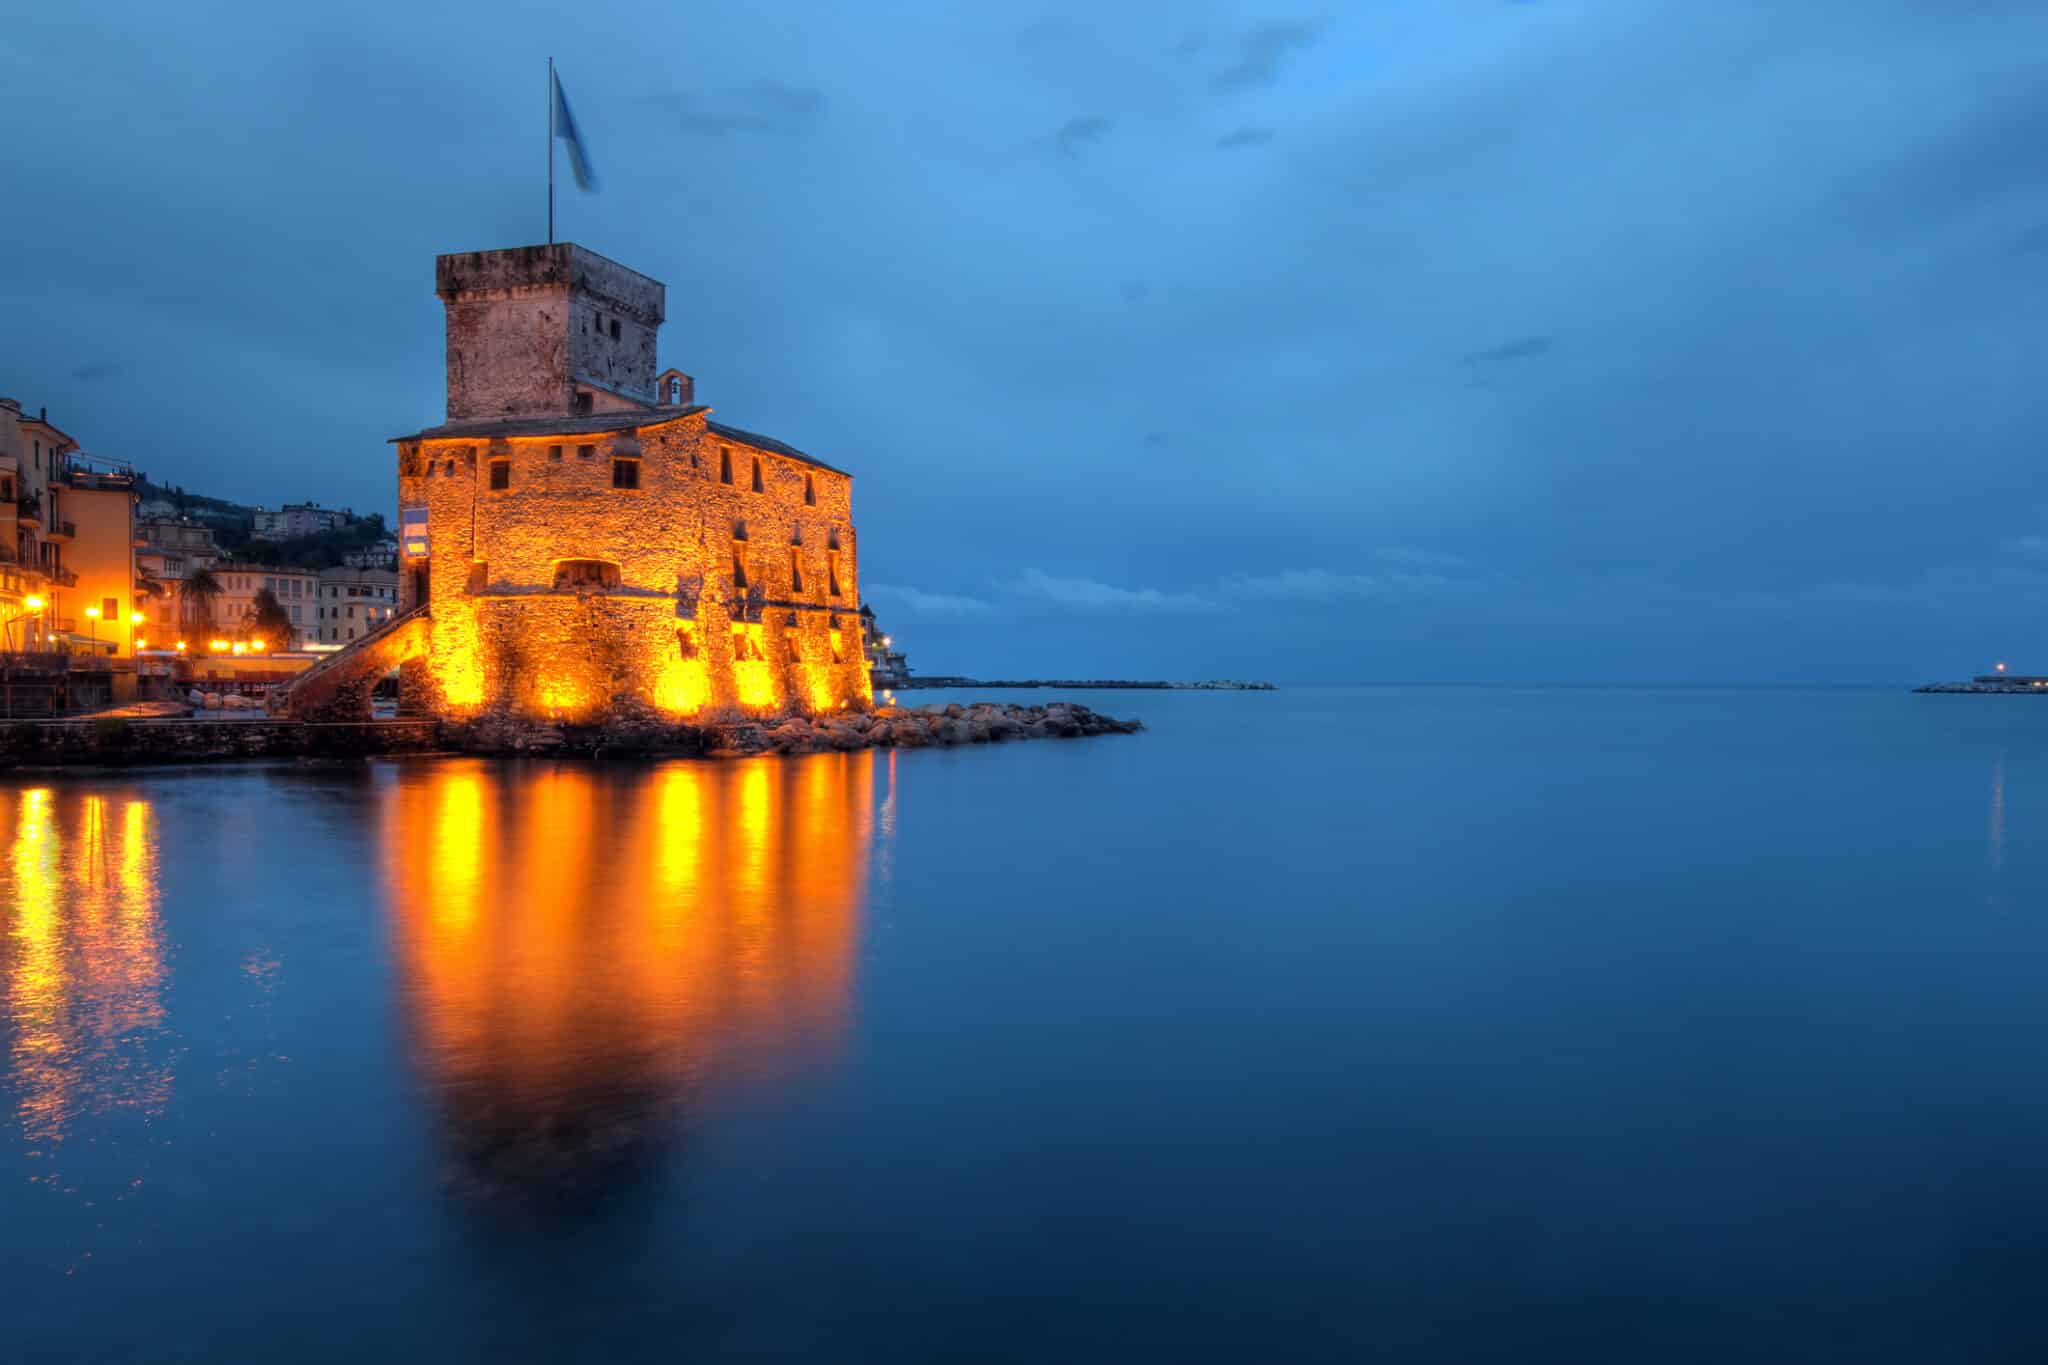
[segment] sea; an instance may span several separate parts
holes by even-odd
[[[0,774],[0,1359],[52,1361],[1561,1362],[2032,1362],[2048,1349],[2048,699],[1828,690],[1296,687],[1270,692],[1089,692],[1073,698],[1147,724],[1139,735],[796,758],[628,763],[457,758]]]

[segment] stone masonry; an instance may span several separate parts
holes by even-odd
[[[440,717],[465,721],[488,713],[578,724],[616,719],[678,721],[716,715],[824,714],[868,707],[871,694],[860,623],[850,475],[781,442],[715,422],[708,406],[656,402],[655,335],[664,313],[664,286],[577,246],[562,244],[440,257],[436,284],[448,310],[448,422],[396,440],[402,525],[400,610],[425,606],[424,668],[407,672],[406,688]]]

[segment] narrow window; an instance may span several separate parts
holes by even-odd
[[[612,486],[617,489],[636,489],[640,487],[640,461],[636,459],[614,457],[612,464]]]
[[[801,647],[801,633],[799,629],[793,626],[785,630],[785,644],[788,660],[793,663],[799,663],[803,662]]]
[[[620,321],[616,318],[610,319],[610,334],[612,339],[617,340],[621,337],[621,332]]]
[[[835,526],[828,529],[828,548],[834,550],[841,549],[838,528]]]
[[[733,553],[732,562],[732,585],[736,591],[745,591],[748,587],[745,560],[743,552],[736,547]]]
[[[111,597],[103,598],[102,607],[103,618],[111,623],[118,619],[118,599]]]
[[[677,626],[676,632],[679,655],[682,660],[695,660],[699,655],[694,632],[689,625]]]
[[[731,451],[729,447],[721,446],[720,475],[720,482],[729,485],[733,483],[733,477]]]
[[[491,460],[489,486],[493,490],[508,489],[510,484],[510,461],[506,459]]]
[[[735,521],[732,533],[732,538],[737,541],[747,541],[749,537],[747,525],[743,518]]]
[[[792,534],[790,544],[794,546],[800,546],[804,544],[803,540],[801,526],[801,522],[793,524]]]
[[[816,502],[814,482],[813,477],[809,474],[805,474],[804,501],[806,505],[814,506]]]
[[[830,633],[830,645],[832,661],[836,663],[846,663],[844,639],[844,632],[835,624]]]
[[[619,588],[621,581],[618,565],[606,561],[586,560],[564,560],[556,563],[554,575],[554,590],[559,591],[604,591]]]
[[[550,444],[548,456],[550,462],[561,462],[563,455],[563,446],[560,444]]]
[[[444,475],[450,477],[454,476],[456,462],[452,457],[445,461]]]
[[[758,493],[764,490],[760,460],[756,457],[752,462],[751,491]]]
[[[841,594],[838,572],[839,555],[837,551],[828,551],[828,590],[830,596],[838,598]]]
[[[595,447],[593,444],[578,444],[578,458],[581,460],[589,460],[594,457]]]
[[[790,555],[791,589],[793,593],[803,593],[804,587],[800,551],[797,547],[792,547]]]

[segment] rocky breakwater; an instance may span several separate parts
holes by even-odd
[[[443,728],[444,741],[472,752],[610,756],[677,753],[717,757],[847,751],[879,747],[920,748],[1035,739],[1135,733],[1143,728],[1139,721],[1115,719],[1074,703],[1056,702],[1041,706],[986,703],[883,708],[837,715],[764,719],[725,717],[685,726],[618,721],[598,728],[499,720]]]
[[[718,733],[717,744],[706,752],[742,754],[752,752],[800,753],[880,747],[916,748],[1037,738],[1068,738],[1092,735],[1133,733],[1143,728],[1140,721],[1115,719],[1079,705],[1062,702],[1036,708],[997,703],[956,704],[916,708],[885,708],[872,713],[810,720],[797,718],[762,727],[739,727]]]

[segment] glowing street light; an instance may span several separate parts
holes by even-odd
[[[96,653],[96,633],[98,620],[101,614],[100,607],[90,606],[85,609],[90,622],[91,639]]]
[[[25,607],[32,612],[41,612],[45,606],[45,601],[41,596],[31,595],[25,599]]]
[[[2004,662],[1999,662],[1995,664],[1995,671],[2002,673],[2006,671],[2008,665]]]

